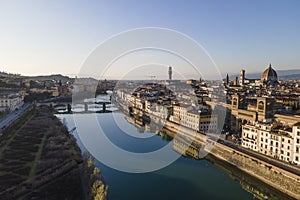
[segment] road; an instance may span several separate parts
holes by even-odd
[[[218,140],[218,142],[232,148],[237,150],[241,152],[258,159],[275,166],[300,176],[300,170],[297,166],[293,166],[287,163],[284,163],[279,160],[275,160],[275,158],[270,157],[266,156],[254,151],[250,150],[244,148],[239,145],[233,143],[229,141],[223,140]]]
[[[17,110],[10,113],[3,118],[0,122],[0,133],[3,130],[9,125],[21,116],[31,105],[32,104],[26,103],[24,104]]]

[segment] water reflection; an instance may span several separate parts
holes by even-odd
[[[204,158],[215,166],[228,173],[229,177],[233,180],[238,181],[243,189],[253,194],[253,198],[258,199],[272,199],[277,200],[288,199],[292,199],[292,198],[281,192],[275,189],[261,181],[245,173],[234,166],[216,158],[213,155],[209,154]],[[167,129],[157,126],[153,123],[151,123],[147,120],[143,120],[143,118],[131,115],[133,116],[126,116],[125,119],[136,127],[138,132],[144,134],[151,133],[155,133],[162,138],[162,139],[173,143],[173,150],[187,158],[198,160],[200,156],[201,152],[201,145],[189,141],[184,137],[174,137],[174,133],[173,133]]]
[[[196,199],[262,199],[292,199],[287,196],[231,165],[210,155],[201,160],[197,160],[197,153],[200,148],[199,146],[193,146],[188,153],[178,149],[178,145],[187,145],[183,138],[173,139],[174,133],[166,129],[139,118],[127,116],[117,112],[118,113],[111,113],[97,114],[97,118],[103,123],[104,129],[108,127],[113,134],[109,134],[111,141],[121,148],[134,152],[149,152],[160,148],[172,141],[171,149],[180,154],[184,155],[175,162],[167,167],[151,173],[135,174],[121,172],[110,168],[100,162],[96,161],[96,165],[101,168],[105,181],[110,185],[109,194],[111,199],[150,199],[187,199],[191,200]],[[64,118],[70,131],[75,125],[71,114],[57,115],[62,121]],[[131,134],[131,137],[116,127],[114,120],[118,120],[123,126],[127,125],[128,130]],[[76,130],[73,133],[77,139],[79,145],[83,152],[87,151],[81,142]],[[83,123],[87,123],[89,114],[77,114],[82,117]],[[140,136],[147,139],[135,139],[132,136]],[[89,134],[91,130],[89,126],[85,134]]]

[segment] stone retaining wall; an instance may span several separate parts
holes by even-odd
[[[241,152],[233,149],[222,144],[216,143],[212,149],[210,153],[216,157],[225,161],[237,167],[243,171],[261,180],[271,186],[283,192],[296,199],[300,199],[300,177],[294,174],[282,169],[265,162]]]

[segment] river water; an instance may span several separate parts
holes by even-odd
[[[198,160],[182,156],[174,162],[165,168],[156,171],[145,173],[129,173],[116,170],[109,167],[99,161],[95,160],[95,165],[99,167],[106,183],[109,185],[109,198],[112,200],[134,200],[175,199],[186,199],[190,200],[197,199],[213,200],[230,199],[244,200],[257,198],[272,199],[285,199],[285,196],[257,180],[227,164],[208,155],[205,159]],[[84,154],[87,150],[82,143],[80,134],[90,137],[91,140],[96,140],[92,135],[99,130],[90,124],[91,119],[96,117],[101,124],[102,129],[108,132],[110,140],[117,146],[128,151],[137,152],[146,152],[158,149],[172,142],[169,137],[163,134],[158,135],[155,131],[136,124],[129,123],[125,116],[122,113],[115,112],[111,113],[91,114],[76,114],[76,122],[75,124],[73,115],[69,114],[61,114],[57,115],[67,126],[70,131],[73,127],[84,126],[83,131],[79,134],[76,129],[73,133]],[[126,133],[124,133],[117,125],[119,124],[126,125]],[[104,150],[99,147],[99,153]],[[99,146],[101,145],[101,141],[99,141]],[[127,135],[129,131],[131,135]]]

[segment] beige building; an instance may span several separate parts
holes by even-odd
[[[276,121],[281,124],[288,126],[292,126],[296,123],[300,122],[300,116],[298,115],[288,115],[276,114],[274,115],[275,121]]]
[[[48,92],[46,93],[51,93],[52,96],[59,96],[59,94],[58,87],[51,87],[50,89],[42,88],[44,89],[36,88],[32,88],[31,87],[30,92],[39,93],[44,93]]]
[[[256,97],[253,104],[246,103],[243,96],[239,95],[232,95],[231,108],[231,129],[236,132],[238,133],[241,131],[242,125],[259,121],[260,122],[271,121],[273,116],[273,106],[274,100],[273,98],[265,97]]]
[[[213,132],[217,130],[217,124],[218,118],[216,115],[212,115],[209,111],[204,112],[200,110],[194,109],[192,106],[188,105],[173,105],[173,115],[171,115],[170,120],[171,121],[179,124],[194,130],[196,131],[205,132],[209,132],[207,131]]]

